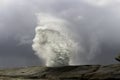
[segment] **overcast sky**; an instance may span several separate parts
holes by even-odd
[[[34,52],[31,47],[34,36],[35,35],[34,30],[37,25],[37,18],[36,14],[39,13],[51,14],[59,17],[66,20],[70,23],[69,29],[74,33],[76,40],[84,51],[80,51],[80,53],[76,55],[76,64],[107,64],[116,63],[118,62],[114,60],[114,57],[119,53],[120,53],[120,7],[120,1],[118,0],[0,0],[0,67],[4,67],[2,68],[9,67],[30,66],[40,65],[44,65],[43,61],[37,57],[34,53]]]

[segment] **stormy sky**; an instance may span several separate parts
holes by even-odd
[[[36,56],[33,51],[31,46],[32,44],[32,38],[33,40],[35,34],[34,30],[37,25],[37,16],[35,16],[39,13],[51,14],[59,17],[63,19],[64,19],[70,23],[69,29],[75,36],[75,38],[80,47],[80,51],[79,54],[76,54],[76,63],[77,65],[82,64],[109,64],[116,63],[118,62],[114,60],[114,57],[119,53],[120,53],[120,7],[120,1],[118,0],[0,0],[0,66],[1,68],[12,67],[27,66],[44,65],[43,61]]]

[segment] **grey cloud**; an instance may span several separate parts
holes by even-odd
[[[118,0],[84,0],[84,2],[90,5],[98,7],[104,7],[113,5],[120,4],[120,1]]]
[[[113,58],[119,51],[120,44],[119,43],[120,39],[119,35],[120,25],[119,20],[120,22],[119,9],[120,5],[115,5],[116,1],[111,0],[113,4],[109,4],[109,6],[100,7],[89,4],[83,0],[34,0],[28,1],[30,0],[10,0],[13,1],[9,4],[5,5],[0,8],[0,46],[1,66],[5,60],[7,60],[5,65],[6,66],[10,65],[10,63],[13,64],[13,62],[17,64],[15,66],[39,64],[41,64],[41,61],[32,53],[34,53],[31,48],[32,39],[34,38],[34,29],[37,25],[37,18],[35,14],[38,13],[45,13],[54,15],[62,18],[66,20],[70,23],[69,29],[73,32],[76,37],[76,41],[80,43],[80,45],[84,50],[79,52],[81,53],[77,55],[76,65],[77,64],[99,64],[116,63]],[[18,61],[16,57],[20,57],[18,59]],[[31,61],[35,60],[35,63]],[[8,59],[10,62],[7,63]],[[8,44],[10,42],[13,44]],[[26,48],[29,47],[29,50]],[[13,48],[11,47],[9,46],[13,46]],[[19,64],[16,62],[20,62]],[[16,48],[17,45],[17,50]],[[28,47],[23,47],[26,46]],[[26,59],[27,56],[27,61]]]

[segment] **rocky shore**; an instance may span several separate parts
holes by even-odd
[[[9,69],[4,69],[0,70],[0,80],[111,80],[109,79],[116,80],[120,80],[120,64],[112,64],[110,65],[88,65],[72,66],[56,67],[44,67],[40,66],[28,67],[17,68]]]

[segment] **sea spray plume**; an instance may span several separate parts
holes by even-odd
[[[50,15],[43,14],[39,14],[38,17],[39,19],[38,23],[39,21],[38,25],[35,30],[36,34],[34,39],[33,40],[33,46],[32,44],[33,50],[34,50],[36,55],[39,57],[44,59],[46,63],[46,66],[54,67],[55,66],[64,66],[69,65],[70,61],[72,61],[71,58],[72,56],[70,55],[75,54],[75,47],[76,45],[72,38],[71,39],[70,34],[68,30],[67,29],[67,22],[64,20],[54,17]]]

